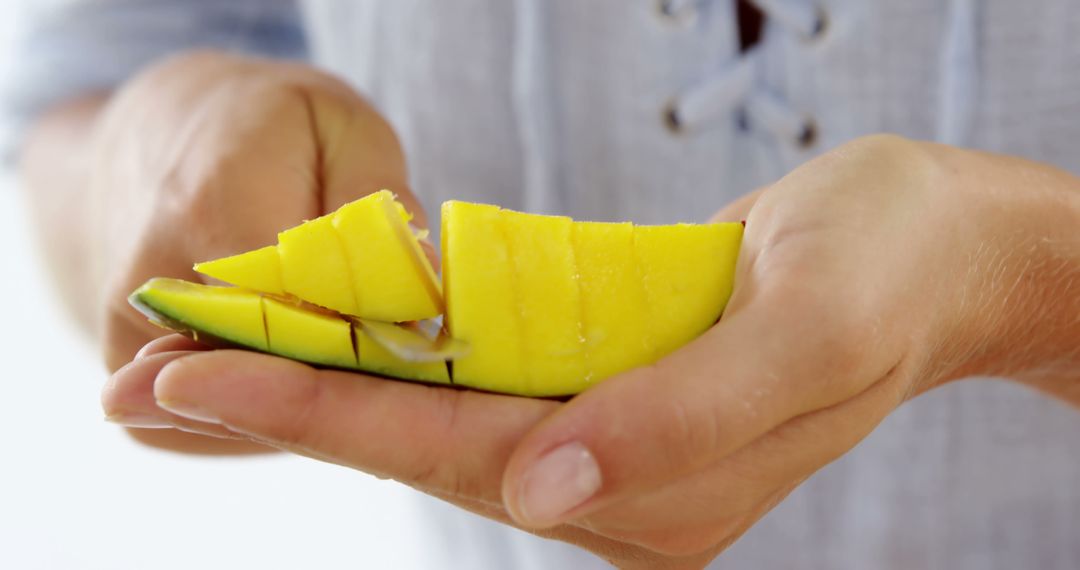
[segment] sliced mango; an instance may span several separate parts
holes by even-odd
[[[334,213],[304,223],[279,234],[278,245],[195,265],[196,271],[232,284],[275,295],[289,294],[312,304],[362,318],[396,322],[431,318],[443,313],[441,286],[434,270],[409,224],[411,216],[387,189],[342,206]]]
[[[333,217],[333,226],[339,235],[348,259],[359,308],[356,314],[367,318],[389,322],[419,320],[436,316],[443,312],[441,288],[431,265],[408,226],[408,215],[389,191],[382,191],[341,208]]]
[[[587,372],[587,381],[596,381],[647,363],[653,354],[649,338],[649,309],[634,252],[634,229],[631,223],[605,223],[579,222],[574,225],[573,245],[578,267]]]
[[[130,302],[155,323],[217,346],[245,348],[269,353],[320,366],[368,372],[403,379],[445,384],[450,382],[445,362],[414,363],[401,360],[373,341],[349,321],[325,312],[267,297],[258,293],[238,288],[210,286],[165,278],[154,278],[131,294]]]
[[[260,296],[236,288],[201,285],[170,278],[153,278],[135,291],[130,298],[131,303],[144,314],[159,325],[189,333],[194,339],[212,342],[221,341],[265,352],[270,351],[264,325]]]
[[[281,233],[278,238],[279,242],[278,249],[281,263],[284,289],[288,293],[308,302],[349,315],[358,315],[358,301],[350,278],[351,272],[349,263],[334,228],[331,216],[323,216]]]
[[[263,302],[267,335],[271,353],[314,364],[345,369],[358,369],[358,360],[352,338],[352,328],[350,323],[340,318],[319,313],[275,300],[266,298]]]
[[[698,336],[714,324],[720,316],[732,291],[735,265],[743,230],[743,225],[736,223],[698,225],[684,224],[669,226],[637,226],[634,230],[634,248],[649,309],[649,338],[653,349],[652,360],[658,360]]]
[[[525,375],[521,328],[513,268],[505,237],[499,207],[487,205],[450,201],[442,205],[442,222],[443,288],[447,309],[445,324],[455,337],[469,344],[471,353],[452,362],[452,370],[455,383],[493,391],[510,392],[521,389]]]
[[[285,292],[282,282],[282,274],[277,247],[268,246],[256,250],[195,265],[194,269],[201,273],[228,283],[254,290],[283,296]]]
[[[516,311],[521,335],[523,373],[515,389],[517,393],[533,395],[565,394],[580,391],[580,385],[586,377],[582,319],[577,266],[572,241],[572,220],[567,217],[535,215],[503,210],[501,214],[502,232],[505,237],[516,302]]]
[[[355,330],[358,351],[361,356],[358,369],[380,375],[408,378],[435,383],[446,384],[451,383],[446,363],[442,362],[413,363],[402,360],[374,341],[364,332],[362,326],[357,326]]]
[[[280,355],[314,364],[435,383],[451,383],[496,392],[533,396],[573,395],[610,376],[657,361],[704,332],[718,320],[732,291],[735,265],[743,230],[740,224],[634,226],[628,223],[574,222],[568,218],[512,212],[488,205],[449,201],[442,206],[443,281],[441,289],[408,223],[409,215],[386,191],[350,204],[337,212],[281,233],[279,245],[198,266],[208,274],[258,290],[288,294],[275,299],[246,289],[211,287],[163,279],[152,280],[133,294],[132,302],[157,322],[195,336]],[[406,327],[341,315],[377,315],[380,321],[402,321],[426,318],[444,309],[444,328],[470,350],[424,350],[426,337],[410,337]],[[418,363],[404,359],[451,358],[450,375],[443,361]],[[331,309],[316,309],[288,295]]]

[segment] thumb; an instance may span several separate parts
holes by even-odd
[[[509,513],[524,527],[548,527],[585,516],[615,502],[649,491],[715,463],[791,418],[842,402],[866,376],[889,371],[861,371],[857,351],[862,348],[854,328],[843,318],[824,322],[814,291],[781,302],[774,294],[761,294],[759,299],[735,299],[723,320],[702,336],[653,366],[637,369],[608,380],[581,394],[532,430],[518,445],[505,470],[502,491]]]

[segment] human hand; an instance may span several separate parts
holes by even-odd
[[[274,243],[277,233],[381,188],[392,188],[417,217],[417,223],[425,226],[424,215],[408,188],[403,153],[390,126],[349,87],[328,75],[302,65],[203,52],[171,58],[141,74],[114,95],[97,122],[91,188],[99,208],[91,214],[98,227],[90,235],[102,241],[94,253],[95,275],[86,285],[100,284],[93,297],[104,311],[98,319],[108,369],[114,371],[131,360],[140,346],[166,333],[131,308],[126,300],[131,291],[151,276],[170,276],[196,281],[207,279],[192,271],[192,264]],[[145,408],[153,402],[112,398],[108,406],[115,419],[136,427],[155,427],[159,424]]]
[[[150,276],[168,276],[205,281],[191,269],[193,263],[273,244],[278,232],[384,187],[394,189],[423,224],[423,213],[408,189],[403,153],[390,126],[348,86],[329,76],[304,65],[202,52],[173,58],[136,77],[113,97],[98,123],[93,176],[94,191],[101,199],[99,235],[104,237],[99,257],[105,312],[103,334],[108,368],[113,371],[131,360],[140,346],[164,333],[128,306],[127,295]]]
[[[187,428],[230,437],[246,437],[310,457],[393,478],[490,518],[581,546],[624,568],[703,567],[810,475],[851,448],[902,402],[941,383],[978,373],[1056,380],[1060,385],[1079,385],[1074,349],[1080,336],[1080,297],[1075,288],[1080,255],[1072,238],[1080,206],[1057,191],[1075,180],[1028,163],[879,136],[838,149],[721,214],[726,219],[748,218],[734,293],[722,321],[698,339],[658,363],[606,381],[566,403],[416,385],[312,368],[272,356],[232,351],[192,352],[161,344],[113,377],[113,391],[160,405],[162,417],[179,418]],[[1022,181],[1032,185],[1021,198],[1008,191]]]

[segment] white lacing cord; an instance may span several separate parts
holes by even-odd
[[[761,90],[757,84],[758,50],[753,48],[743,54],[730,66],[674,98],[665,111],[665,118],[669,127],[675,131],[687,130],[731,116],[741,108],[747,127],[765,131],[783,140],[789,140],[801,146],[808,146],[813,143],[816,127],[811,119],[793,109],[776,95]],[[806,39],[812,39],[822,34],[827,24],[825,14],[817,4],[806,0],[750,0],[768,17]],[[661,0],[661,8],[666,14],[680,17],[700,6],[706,0]]]

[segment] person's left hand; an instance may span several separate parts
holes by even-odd
[[[276,357],[237,351],[200,351],[176,338],[157,342],[114,376],[109,389],[115,394],[137,394],[215,434],[249,438],[296,453],[397,480],[484,516],[581,546],[624,568],[701,567],[717,555],[810,475],[850,449],[903,401],[942,382],[980,372],[1062,371],[1045,364],[1049,353],[1068,339],[1066,318],[1080,314],[1080,294],[1057,298],[1065,318],[1039,309],[1059,258],[1045,247],[1054,231],[1071,231],[1065,209],[1037,212],[1038,195],[1005,210],[983,183],[1005,184],[1002,172],[1039,168],[1023,162],[995,168],[999,158],[879,136],[853,143],[806,165],[778,183],[728,209],[720,217],[737,220],[749,211],[734,293],[722,321],[698,339],[658,363],[611,378],[566,403],[411,384],[315,368]],[[1008,349],[1014,335],[1024,335],[1027,353]],[[1065,185],[1066,175],[1050,172],[1043,179]]]

